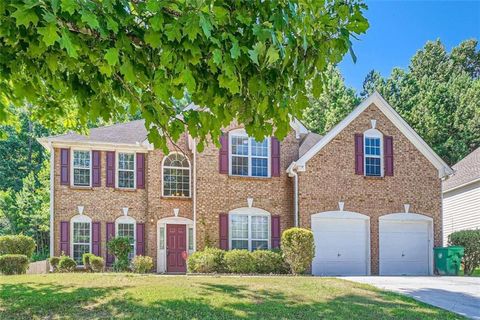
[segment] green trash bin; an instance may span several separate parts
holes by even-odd
[[[461,263],[464,253],[464,248],[460,246],[451,246],[449,247],[438,247],[434,248],[435,273],[439,275],[458,275],[460,269]]]

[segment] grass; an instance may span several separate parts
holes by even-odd
[[[225,277],[140,275],[124,274],[77,274],[67,274],[0,276],[0,319],[104,319],[117,318],[140,319],[322,319],[461,319],[456,315],[397,294],[379,290],[370,286],[337,279],[306,277]]]

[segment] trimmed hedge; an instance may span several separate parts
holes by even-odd
[[[107,242],[107,246],[108,250],[115,256],[115,260],[113,264],[113,270],[117,272],[124,272],[129,270],[129,261],[128,256],[132,249],[131,246],[130,239],[127,237],[116,237]]]
[[[61,272],[71,272],[75,271],[77,265],[75,261],[70,257],[68,256],[62,255],[59,260],[58,266],[58,270]]]
[[[29,266],[29,259],[26,255],[18,254],[5,254],[0,257],[0,272],[6,275],[25,274]]]
[[[93,272],[102,272],[104,269],[105,265],[104,260],[102,257],[96,256],[91,256],[90,259],[89,264],[90,262],[90,266]]]
[[[225,252],[224,259],[227,270],[233,273],[243,273],[241,274],[254,273],[255,269],[254,259],[252,253],[247,250],[238,250],[234,249],[236,250],[232,250]]]
[[[251,253],[253,260],[255,273],[268,274],[281,274],[286,273],[285,263],[280,252],[271,251],[263,250],[257,250]]]
[[[220,273],[225,272],[225,268],[224,257],[225,251],[217,248],[207,248],[203,251],[199,251],[195,252],[188,257],[187,263],[188,271],[194,273]]]
[[[448,236],[448,241],[449,245],[460,246],[464,247],[464,255],[463,259],[464,275],[470,275],[474,272],[476,268],[480,267],[480,228],[475,230],[465,230],[457,231],[453,233]]]
[[[95,257],[95,255],[91,253],[84,253],[82,256],[82,260],[85,270],[92,271],[91,264],[90,262],[92,257]]]
[[[25,255],[29,259],[31,258],[35,249],[36,245],[34,239],[30,237],[22,235],[8,235],[4,236],[0,236],[0,255],[13,254]]]
[[[310,230],[302,228],[291,228],[284,231],[281,238],[281,247],[285,261],[287,262],[290,267],[291,272],[296,275],[304,273],[311,266],[315,253],[315,249],[313,233]]]
[[[48,259],[51,266],[53,270],[53,272],[59,271],[58,270],[58,266],[60,259],[59,257],[53,256]]]
[[[153,259],[149,256],[144,256],[138,255],[140,256],[135,256],[132,260],[131,264],[132,270],[135,273],[142,273],[142,274],[151,272],[151,271],[153,267]]]

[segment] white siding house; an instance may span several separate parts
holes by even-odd
[[[452,167],[456,173],[443,183],[443,242],[446,246],[448,239],[448,235],[455,231],[467,229],[473,229],[480,228],[480,148],[478,148],[462,160]]]

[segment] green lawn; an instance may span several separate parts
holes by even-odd
[[[133,319],[348,319],[457,319],[462,318],[453,314],[396,294],[381,291],[369,286],[336,279],[307,277],[225,277],[134,275],[128,274],[77,274],[64,274],[11,276],[0,276],[0,319],[102,319],[115,317]]]

